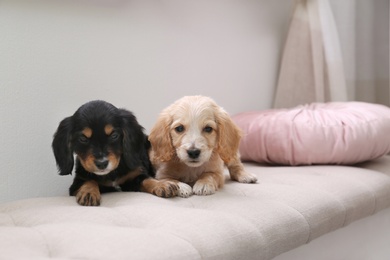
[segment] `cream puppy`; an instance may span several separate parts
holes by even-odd
[[[210,98],[202,96],[187,96],[178,100],[162,111],[149,136],[152,147],[150,151],[150,159],[156,171],[156,178],[176,181],[180,187],[179,196],[187,197],[193,194],[200,195],[208,195],[213,194],[224,185],[224,164],[228,169],[232,180],[244,183],[255,183],[258,179],[253,175],[246,172],[239,158],[238,149],[241,136],[241,132],[231,119],[229,115]]]

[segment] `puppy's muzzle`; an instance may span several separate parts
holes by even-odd
[[[193,159],[197,159],[199,156],[201,152],[199,149],[189,149],[191,150],[187,150],[187,155],[188,153],[189,158]]]
[[[107,159],[103,158],[104,159],[95,160],[94,162],[97,168],[101,170],[107,169],[105,168],[108,166],[109,162]]]

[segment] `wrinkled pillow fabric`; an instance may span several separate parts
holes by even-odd
[[[377,158],[390,152],[390,108],[382,105],[359,102],[332,102],[330,103],[314,103],[289,109],[273,109],[264,111],[246,112],[233,116],[233,120],[245,132],[240,145],[241,160],[282,165],[340,164],[353,164]]]

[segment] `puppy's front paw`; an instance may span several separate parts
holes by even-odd
[[[241,183],[256,183],[257,181],[257,177],[254,175],[250,173],[248,173],[244,171],[237,174],[237,179],[233,179]]]
[[[213,183],[207,182],[200,180],[198,180],[193,187],[193,193],[197,195],[209,195],[214,194],[217,190],[217,188],[215,184]]]
[[[81,186],[76,195],[76,197],[77,203],[83,206],[98,206],[100,205],[101,197],[98,186],[90,183],[85,183],[85,184]]]
[[[174,182],[170,181],[160,180],[161,181],[157,181],[152,189],[151,193],[159,197],[169,198],[172,197],[177,196],[179,192],[179,185],[178,185]]]
[[[193,191],[191,186],[185,183],[181,182],[179,182],[178,185],[179,187],[179,191],[178,196],[185,198],[187,198],[191,196]]]

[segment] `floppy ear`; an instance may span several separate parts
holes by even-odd
[[[74,164],[73,150],[71,146],[71,125],[72,117],[67,117],[61,121],[55,134],[54,133],[54,138],[52,143],[52,147],[53,151],[56,161],[58,170],[60,175],[66,175],[71,174]]]
[[[172,144],[170,133],[171,118],[169,114],[165,111],[163,111],[158,118],[156,123],[152,129],[149,135],[149,140],[151,143],[154,154],[155,159],[162,161],[167,161],[171,160],[175,152],[175,150]]]
[[[233,159],[237,157],[239,145],[242,134],[242,132],[234,122],[226,111],[219,106],[216,110],[216,119],[218,127],[218,145],[217,150],[222,160],[227,164]]]
[[[141,160],[140,158],[143,153],[146,153],[145,146],[146,136],[143,131],[143,127],[139,124],[135,116],[131,112],[124,109],[119,109],[120,114],[122,122],[123,146],[123,157],[127,166],[131,169],[141,166]]]

